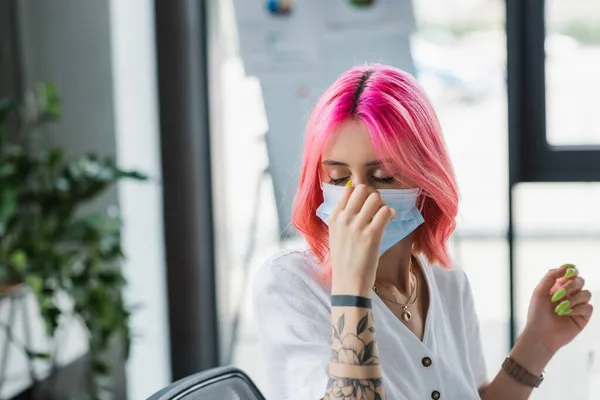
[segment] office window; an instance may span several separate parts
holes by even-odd
[[[566,2],[558,0],[547,0],[545,12],[546,26],[546,113],[548,142],[552,145],[600,145],[600,114],[597,109],[600,99],[600,37],[600,3],[593,1]]]

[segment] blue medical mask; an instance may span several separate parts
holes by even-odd
[[[383,201],[397,212],[395,216],[387,225],[384,232],[380,250],[380,256],[401,240],[405,238],[424,222],[424,218],[420,212],[416,207],[416,201],[422,190],[417,188],[414,189],[383,189],[379,190]],[[323,183],[322,186],[324,201],[317,209],[316,215],[326,223],[330,216],[345,188],[344,187]]]

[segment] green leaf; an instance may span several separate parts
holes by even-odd
[[[119,287],[123,287],[126,283],[126,281],[122,274],[117,270],[112,271],[104,271],[99,274],[98,278],[102,283],[108,287],[112,287],[116,288]]]
[[[10,258],[10,263],[13,268],[18,272],[20,273],[24,273],[27,267],[27,255],[24,251],[20,250],[16,250],[11,253]],[[39,284],[39,282],[36,283]]]
[[[0,226],[5,226],[8,221],[14,214],[17,208],[18,202],[18,191],[13,188],[4,186],[0,190]],[[2,228],[0,228],[0,236],[4,233]]]
[[[60,148],[55,148],[48,151],[42,156],[42,160],[44,164],[46,164],[47,168],[54,169],[60,165],[64,158],[64,149]]]
[[[41,293],[44,287],[44,283],[43,279],[40,275],[31,273],[26,276],[26,283],[31,287],[33,291],[37,294]]]
[[[13,176],[16,171],[15,165],[11,163],[6,162],[6,163],[0,165],[0,179],[5,179],[9,177]]]
[[[121,178],[127,178],[140,181],[145,181],[149,179],[147,175],[141,173],[136,171],[130,171],[118,170],[118,177]]]
[[[105,361],[101,359],[97,358],[92,361],[92,367],[94,371],[98,374],[102,375],[106,375],[109,373],[110,369],[110,365]]]
[[[124,319],[124,354],[125,360],[128,360],[130,356],[131,350],[132,338],[131,331],[129,325],[129,318]]]
[[[42,352],[37,352],[26,349],[26,353],[29,358],[33,358],[45,360],[49,360],[51,357],[52,356],[48,353]]]
[[[61,314],[61,310],[55,306],[48,307],[44,307],[40,310],[45,323],[47,335],[50,337],[54,337],[54,334],[58,326],[59,319]]]
[[[41,86],[41,95],[43,103],[45,107],[43,111],[43,116],[45,119],[54,120],[60,118],[61,114],[60,99],[59,99],[57,87],[52,83],[48,82],[44,82]]]

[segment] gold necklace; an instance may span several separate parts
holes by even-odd
[[[403,303],[399,300],[394,291],[391,287],[382,284],[376,281],[376,282],[391,292],[394,297],[394,301],[382,295],[376,285],[373,286],[373,291],[382,299],[402,306],[401,318],[406,322],[410,321],[412,317],[411,313],[408,309],[411,305],[415,303],[418,297],[418,292],[419,282],[418,278],[412,270],[412,264],[411,262],[410,270],[411,278],[415,278],[415,282],[410,293],[406,303]],[[413,294],[415,295],[413,300]]]

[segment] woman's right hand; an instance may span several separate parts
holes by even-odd
[[[374,283],[383,233],[387,224],[395,216],[395,210],[385,205],[378,191],[362,184],[355,187],[350,186],[346,187],[344,192],[333,211],[328,222],[331,265],[332,269],[332,294],[349,294],[369,297]]]

